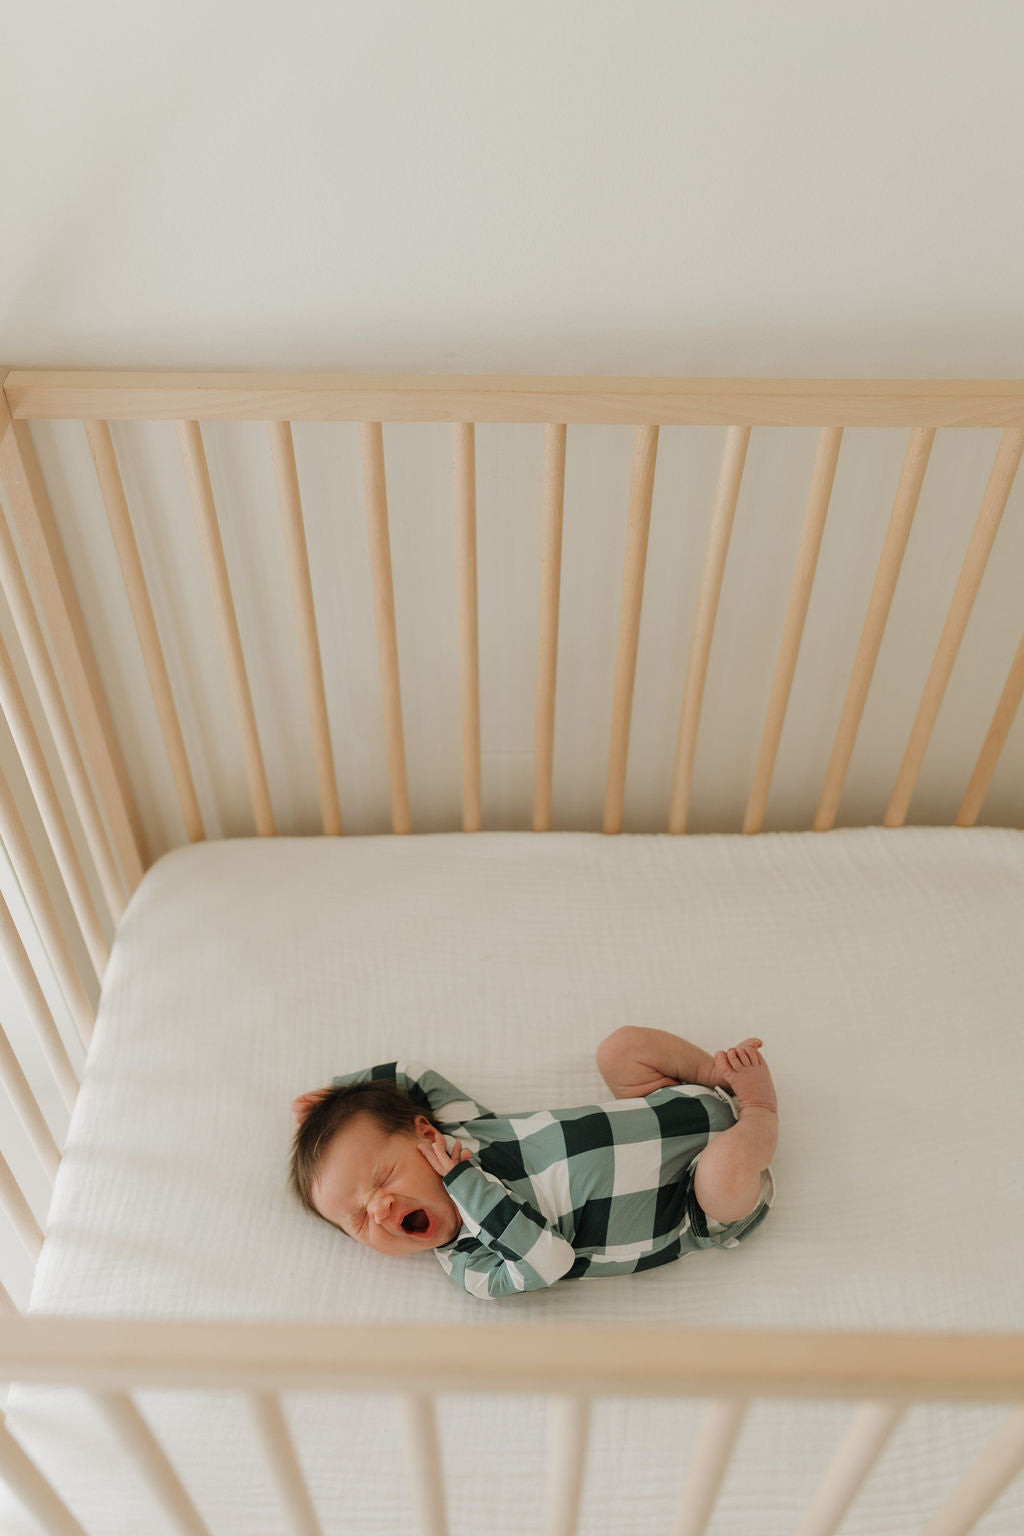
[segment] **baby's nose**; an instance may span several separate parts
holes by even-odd
[[[381,1224],[387,1221],[391,1214],[394,1202],[393,1198],[389,1195],[384,1195],[374,1198],[371,1204],[372,1215],[377,1223]]]

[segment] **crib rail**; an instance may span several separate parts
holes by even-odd
[[[1024,447],[1024,383],[1013,381],[698,380],[399,376],[62,373],[13,370],[5,376],[0,425],[0,472],[83,737],[99,800],[129,895],[147,862],[139,819],[25,420],[76,417],[86,428],[189,840],[206,835],[107,420],[176,418],[183,462],[198,523],[242,742],[256,832],[273,836],[274,816],[200,427],[201,420],[266,419],[286,543],[325,834],[342,832],[290,421],[359,422],[394,832],[411,831],[400,691],[381,421],[452,421],[457,553],[464,831],[481,828],[474,422],[533,422],[545,425],[541,594],[536,699],[534,830],[549,830],[566,432],[568,424],[630,423],[636,431],[602,831],[620,832],[659,426],[724,424],[728,430],[708,540],[680,718],[668,822],[672,834],[686,831],[700,711],[724,570],[752,426],[818,425],[819,452],[743,831],[760,831],[801,644],[843,433],[850,426],[910,426],[906,459],[813,829],[826,831],[834,821],[937,428],[1002,426],[1003,436],[884,820],[886,826],[902,825]],[[1024,647],[1022,640],[955,822],[974,824],[1024,689]],[[62,752],[114,919],[124,903],[73,751]],[[63,707],[53,698],[47,712],[56,733],[63,725]],[[20,592],[19,573],[9,561],[3,584]]]
[[[547,376],[509,375],[376,375],[14,369],[8,372],[3,386],[14,418],[135,419],[420,421],[656,425],[745,425],[993,427],[1024,426],[1024,380],[889,380]]]
[[[76,418],[86,429],[189,841],[207,835],[107,421],[177,419],[181,453],[199,530],[243,749],[255,830],[262,836],[276,832],[268,781],[201,432],[201,421],[265,419],[286,544],[325,835],[342,833],[291,421],[359,422],[393,830],[411,832],[388,524],[382,420],[453,423],[464,831],[482,826],[474,424],[530,422],[544,425],[543,516],[536,700],[533,830],[550,829],[560,570],[567,428],[573,424],[632,424],[635,435],[602,831],[620,832],[659,429],[662,425],[725,425],[728,429],[706,549],[679,725],[666,830],[686,832],[700,714],[726,559],[753,426],[818,426],[819,448],[743,832],[761,831],[796,668],[844,430],[853,426],[903,426],[911,428],[903,470],[813,827],[828,831],[835,819],[937,428],[1002,427],[1003,435],[883,823],[902,825],[1024,448],[1024,384],[1019,381],[921,381],[609,379],[469,376],[150,374],[13,370],[4,376],[0,418],[0,472],[41,608],[68,688],[97,798],[93,804],[48,668],[35,641],[36,621],[21,602],[19,612],[40,671],[37,679],[114,922],[148,862],[140,820],[27,427],[28,419]],[[955,820],[958,826],[975,822],[1024,691],[1024,640],[1015,657]],[[66,853],[61,864],[84,923],[91,915]],[[12,603],[21,597],[20,572],[11,558],[0,575]],[[110,828],[111,849],[100,828],[100,811]]]
[[[437,1390],[554,1391],[565,1385],[595,1393],[679,1396],[681,1383],[693,1394],[805,1397],[1019,1401],[1024,1395],[1024,1336],[1017,1334],[688,1329],[645,1326],[442,1325],[198,1322],[28,1316],[0,1320],[0,1379],[114,1389],[141,1385],[317,1389],[344,1383],[358,1390],[432,1387]]]
[[[587,1451],[590,1403],[600,1395],[708,1399],[705,1426],[692,1460],[671,1536],[698,1536],[707,1528],[747,1410],[754,1398],[842,1399],[861,1404],[799,1529],[799,1536],[825,1536],[836,1529],[906,1411],[915,1402],[939,1400],[1016,1404],[990,1444],[921,1535],[952,1536],[969,1531],[1024,1466],[1024,1339],[1019,1336],[668,1329],[647,1327],[349,1326],[291,1323],[155,1322],[35,1317],[0,1323],[0,1379],[78,1387],[96,1395],[107,1418],[177,1524],[191,1536],[207,1530],[165,1454],[129,1395],[138,1388],[232,1389],[247,1395],[259,1441],[292,1531],[309,1536],[321,1530],[280,1396],[287,1391],[351,1391],[395,1394],[400,1402],[408,1465],[421,1536],[442,1536],[448,1530],[435,1404],[438,1392],[541,1393],[551,1402],[545,1536],[570,1536],[577,1529]],[[0,1469],[25,1503],[59,1536],[80,1536],[82,1528],[8,1430],[0,1428]]]

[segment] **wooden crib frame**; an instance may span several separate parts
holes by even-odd
[[[620,833],[648,533],[660,425],[720,425],[728,428],[704,561],[679,728],[667,831],[685,833],[701,702],[732,525],[752,427],[816,426],[818,449],[744,832],[760,832],[802,637],[842,435],[855,426],[906,427],[910,439],[813,829],[832,828],[937,429],[1000,427],[1001,439],[883,824],[902,825],[1024,448],[1024,381],[894,381],[64,372],[0,369],[0,485],[35,595],[34,603],[5,517],[0,514],[0,578],[113,928],[149,863],[145,836],[27,424],[43,417],[84,422],[190,842],[206,836],[107,422],[125,419],[175,420],[231,680],[257,834],[275,835],[273,814],[201,433],[202,420],[267,421],[313,736],[324,835],[342,835],[291,425],[296,420],[359,422],[394,833],[410,832],[382,435],[383,421],[451,422],[454,458],[462,743],[462,830],[482,827],[477,641],[475,422],[544,425],[542,554],[532,829],[550,830],[562,515],[567,427],[576,424],[627,424],[636,428],[602,831]],[[755,1397],[856,1398],[862,1405],[797,1534],[833,1533],[909,1405],[939,1399],[1014,1404],[1004,1425],[923,1535],[966,1533],[1024,1466],[1024,1335],[735,1331],[631,1328],[495,1329],[177,1323],[22,1317],[0,1285],[0,1380],[70,1384],[92,1392],[181,1530],[195,1536],[207,1529],[129,1393],[148,1386],[232,1388],[249,1394],[267,1460],[293,1533],[320,1532],[279,1397],[287,1389],[384,1391],[401,1396],[421,1532],[438,1536],[447,1529],[433,1398],[440,1391],[547,1392],[552,1404],[546,1536],[575,1532],[580,1505],[590,1399],[599,1394],[709,1398],[706,1423],[680,1503],[674,1536],[704,1532],[750,1401]],[[88,1046],[109,948],[9,656],[0,642],[0,699],[96,977],[83,985],[13,797],[0,773],[0,834],[84,1048]],[[0,899],[0,933],[13,978],[66,1104],[73,1105],[78,1080],[12,915]],[[82,1536],[82,1528],[5,1426],[0,1423],[0,1473],[54,1536]],[[1024,691],[1022,638],[954,823],[973,826]],[[2,1028],[0,1079],[51,1177],[61,1154]],[[6,1161],[0,1156],[0,1204],[33,1258],[44,1237]]]

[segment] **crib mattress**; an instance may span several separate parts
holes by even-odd
[[[996,828],[915,828],[703,836],[500,833],[234,840],[183,847],[157,861],[134,894],[116,937],[92,1046],[53,1198],[30,1311],[98,1316],[455,1322],[478,1326],[598,1322],[791,1329],[1019,1330],[1024,1316],[1020,1170],[1024,1163],[1024,833]],[[429,1252],[398,1260],[364,1250],[300,1209],[286,1187],[292,1097],[349,1069],[402,1057],[431,1065],[497,1112],[594,1102],[609,1096],[593,1060],[600,1040],[623,1023],[673,1030],[712,1050],[759,1034],[781,1106],[773,1211],[738,1249],[705,1251],[640,1275],[564,1282],[548,1290],[487,1302],[456,1289]],[[416,1530],[395,1398],[294,1393],[284,1398],[325,1533],[396,1536]],[[452,1536],[511,1536],[541,1527],[546,1439],[542,1397],[447,1395],[438,1400]],[[705,1410],[698,1402],[595,1401],[581,1536],[637,1536],[669,1529]],[[25,1387],[12,1390],[8,1422],[92,1536],[164,1536],[173,1529],[84,1393]],[[761,1402],[750,1407],[710,1530],[712,1536],[789,1536],[830,1462],[857,1405]],[[275,1536],[285,1528],[242,1401],[231,1394],[137,1393],[214,1536]],[[843,1526],[844,1536],[889,1536],[918,1529],[945,1500],[1005,1416],[1007,1409],[939,1404],[909,1409]],[[1017,1479],[976,1526],[981,1536],[1008,1536],[1024,1527],[1024,1479]],[[35,1536],[36,1524],[5,1494],[0,1529]]]

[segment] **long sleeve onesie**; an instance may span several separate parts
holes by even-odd
[[[737,1222],[724,1224],[708,1219],[693,1193],[694,1165],[711,1137],[732,1126],[737,1117],[732,1098],[723,1090],[685,1084],[659,1089],[643,1098],[611,1100],[577,1107],[496,1115],[429,1067],[396,1060],[333,1078],[332,1087],[382,1078],[396,1083],[443,1130],[449,1147],[457,1138],[472,1155],[442,1177],[463,1222],[453,1241],[432,1250],[447,1275],[475,1297],[490,1298],[550,1287],[560,1280],[638,1272],[669,1262],[699,1248],[736,1246],[762,1222],[775,1198],[771,1170],[762,1173],[761,1199],[755,1210]]]

